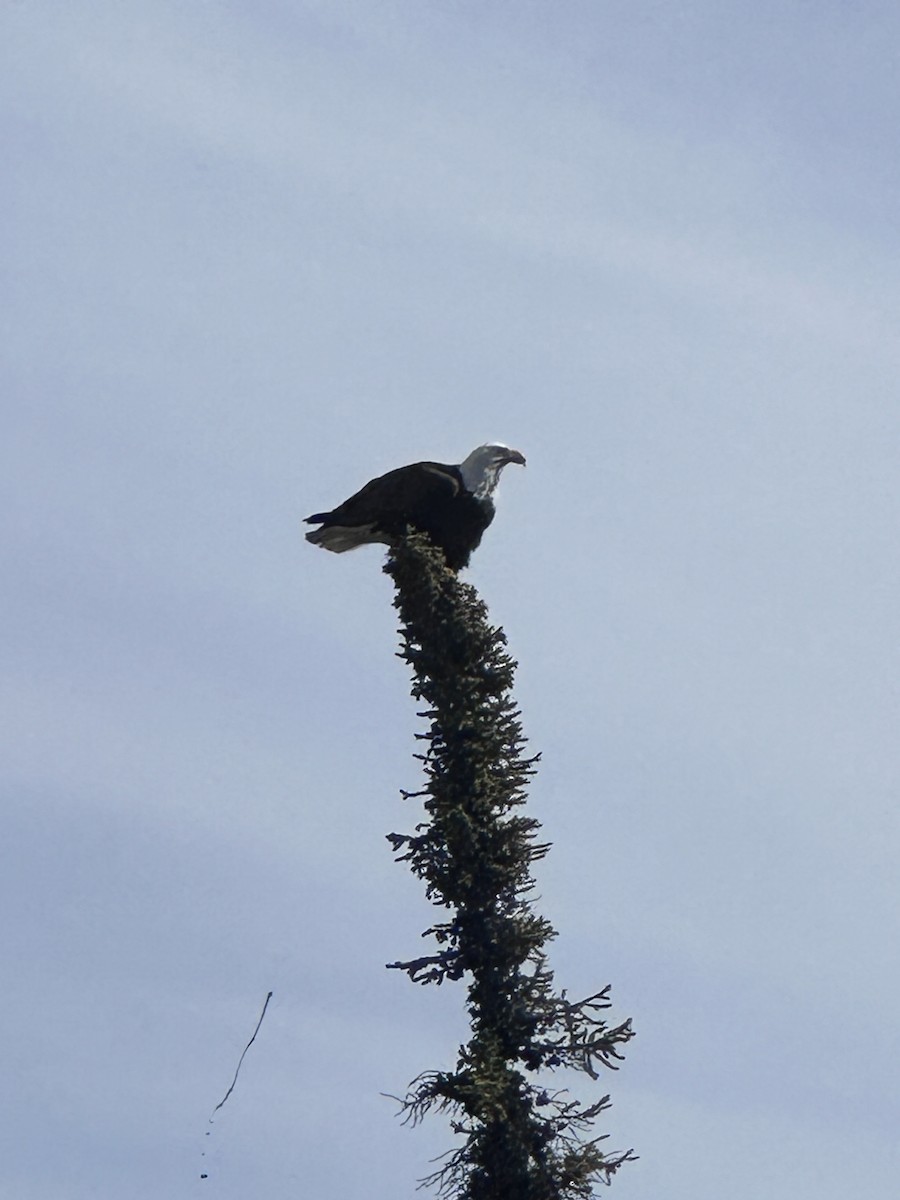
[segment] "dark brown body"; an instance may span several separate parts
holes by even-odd
[[[340,552],[371,542],[389,542],[411,527],[427,534],[444,552],[448,566],[455,571],[465,567],[494,516],[494,504],[489,497],[478,499],[464,487],[459,467],[430,462],[422,462],[396,469],[369,482],[361,490],[330,512],[315,514],[306,519],[307,523],[320,524],[321,528],[305,535],[310,542]]]

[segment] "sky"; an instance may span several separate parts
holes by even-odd
[[[2,523],[0,953],[3,963],[0,1195],[32,1200],[408,1195],[454,1138],[441,1118],[403,1128],[393,1100],[420,1071],[451,1066],[466,1031],[462,988],[419,989],[384,964],[416,955],[432,915],[418,882],[393,860],[384,834],[416,825],[416,720],[379,547],[337,557],[304,542],[302,517],[335,505],[377,473],[424,457],[455,463],[486,439],[521,448],[529,466],[504,472],[496,518],[468,572],[520,662],[516,693],[531,748],[544,756],[528,805],[554,849],[538,867],[537,907],[558,929],[550,964],[573,997],[612,984],[613,1016],[635,1022],[625,1063],[598,1082],[558,1079],[584,1098],[613,1097],[598,1132],[641,1157],[614,1180],[617,1200],[892,1199],[900,1167],[900,917],[898,487],[900,328],[900,8],[885,2],[475,0],[31,1],[0,6]],[[270,991],[274,994],[233,1093],[209,1124]]]

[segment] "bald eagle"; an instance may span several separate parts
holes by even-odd
[[[409,527],[424,532],[444,553],[448,567],[456,571],[466,566],[495,514],[493,496],[503,467],[509,463],[526,464],[522,454],[501,444],[489,443],[475,448],[459,466],[426,461],[400,467],[374,479],[331,512],[316,513],[305,520],[321,527],[305,535],[308,541],[339,554],[368,543],[389,543]]]

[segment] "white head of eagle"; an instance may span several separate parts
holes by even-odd
[[[308,541],[339,554],[365,544],[377,542],[389,544],[410,528],[424,532],[443,551],[448,565],[453,571],[465,567],[495,514],[493,496],[503,467],[509,463],[526,464],[523,454],[499,443],[488,443],[475,448],[459,466],[426,461],[400,467],[374,479],[332,511],[314,514],[305,521],[321,527],[305,535]]]

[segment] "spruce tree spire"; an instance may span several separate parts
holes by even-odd
[[[609,986],[578,1003],[555,991],[543,948],[556,934],[550,923],[532,909],[532,864],[546,855],[549,845],[536,839],[540,823],[521,812],[539,755],[527,757],[520,716],[511,694],[516,664],[506,650],[506,634],[489,623],[486,608],[473,586],[460,582],[425,536],[413,534],[393,544],[385,570],[394,579],[402,643],[399,655],[412,667],[412,697],[425,703],[422,763],[427,781],[423,790],[403,795],[423,797],[427,818],[410,834],[388,834],[396,856],[424,881],[428,898],[448,915],[425,931],[435,941],[434,953],[390,965],[421,984],[466,978],[472,1035],[452,1071],[429,1071],[413,1081],[402,1105],[406,1119],[415,1123],[432,1109],[449,1112],[453,1129],[465,1140],[426,1181],[452,1200],[573,1200],[591,1196],[593,1182],[607,1182],[633,1152],[606,1154],[588,1133],[596,1117],[609,1107],[608,1095],[585,1106],[534,1078],[538,1072],[571,1067],[597,1078],[600,1066],[615,1068],[623,1046],[633,1035],[630,1019],[611,1027],[607,1022]]]

